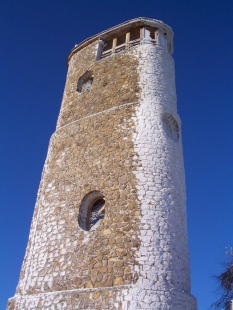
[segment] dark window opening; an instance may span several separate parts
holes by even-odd
[[[78,93],[82,93],[86,91],[92,86],[93,80],[93,75],[91,71],[88,71],[85,73],[79,78],[77,86],[77,91]]]
[[[162,120],[163,124],[163,128],[167,136],[174,141],[177,142],[179,141],[179,127],[178,123],[175,118],[171,114],[167,113],[165,113]]]
[[[103,46],[101,57],[102,58],[104,58],[110,56],[112,52],[112,48],[113,40],[108,40],[110,41],[106,41]]]
[[[150,30],[150,35],[151,39],[155,39],[155,31],[154,30]]]
[[[104,52],[110,49],[112,49],[112,40],[105,42],[103,48],[102,52],[103,51]]]
[[[130,32],[130,38],[129,47],[132,47],[140,44],[141,40],[141,30],[142,29],[138,28]]]
[[[78,221],[80,228],[84,230],[84,231],[88,231],[96,229],[101,223],[104,218],[105,212],[105,202],[104,197],[102,193],[98,191],[93,191],[84,196],[81,203],[79,210]]]
[[[95,225],[96,225],[98,221],[102,220],[104,216],[103,208],[105,203],[105,200],[103,199],[99,199],[92,205],[90,217],[89,224],[90,229]]]
[[[126,36],[124,35],[117,38],[117,45],[115,46],[118,46],[124,44],[125,44]]]
[[[136,28],[138,29],[134,29],[134,30],[130,32],[130,41],[131,41],[135,40],[140,39],[140,28]]]
[[[117,38],[117,43],[115,49],[115,53],[117,53],[123,50],[125,50],[125,47],[126,35],[124,35]]]

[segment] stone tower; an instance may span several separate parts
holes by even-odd
[[[171,28],[160,21],[146,18],[137,18],[109,29],[82,42],[74,47],[68,57],[68,73],[60,112],[56,129],[51,139],[39,189],[26,252],[16,293],[8,302],[8,310],[41,309],[93,309],[107,310],[111,309],[196,310],[196,300],[190,293],[189,257],[187,235],[185,186],[180,119],[177,113],[174,68],[174,63],[171,55],[173,51],[173,33]]]

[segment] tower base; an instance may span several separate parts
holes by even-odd
[[[197,310],[196,298],[183,292],[175,291],[166,292],[162,291],[142,290],[135,285],[125,285],[123,286],[110,287],[102,288],[82,289],[51,292],[42,293],[31,295],[16,295],[8,301],[7,310],[36,310],[50,310],[54,309],[79,310],[85,309],[92,310],[113,310],[117,309],[122,310],[137,310],[141,309],[156,310]]]

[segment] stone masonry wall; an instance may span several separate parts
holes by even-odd
[[[35,300],[32,296],[43,294],[44,301],[52,298],[51,292],[58,291],[112,287],[131,284],[137,281],[137,265],[135,253],[139,247],[138,230],[140,211],[140,205],[137,199],[135,180],[136,163],[132,138],[134,130],[134,124],[133,117],[138,99],[138,86],[137,58],[124,54],[117,55],[115,59],[109,58],[96,63],[95,59],[96,43],[74,55],[69,68],[57,130],[52,136],[44,169],[31,229],[27,251],[23,265],[17,292],[22,298],[16,297],[16,302],[21,308],[23,301],[29,310]],[[100,226],[95,230],[86,232],[80,229],[78,222],[79,207],[82,199],[85,195],[94,190],[100,190],[105,197],[105,216]],[[92,87],[84,93],[80,94],[76,92],[78,78],[87,70],[93,70],[94,80]],[[113,309],[113,304],[110,298],[106,309]],[[43,302],[41,308],[45,309]]]
[[[67,78],[63,97],[62,106],[58,119],[57,128],[59,128],[78,119],[85,117],[128,103],[138,102],[139,94],[137,64],[137,59],[129,54],[123,53],[96,62],[97,46],[99,42],[94,42],[75,54],[74,54],[69,63]],[[92,87],[87,91],[81,94],[76,91],[78,79],[87,71],[92,71],[94,76]]]
[[[174,142],[163,130],[163,113],[170,113],[181,127],[176,110],[176,99],[173,61],[169,53],[159,46],[145,44],[96,62],[97,41],[77,53],[70,60],[66,84],[56,132],[52,136],[44,169],[31,229],[28,246],[16,295],[9,301],[8,310],[25,309],[115,309],[136,310],[140,309],[161,310],[196,310],[196,300],[190,294],[189,256],[187,240],[185,186],[181,137],[179,128],[179,142]],[[101,191],[105,197],[105,216],[99,227],[92,231],[82,231],[78,225],[78,218],[80,202],[85,195],[94,190]],[[91,88],[80,94],[76,92],[78,79],[88,70],[93,72],[94,80]]]
[[[134,177],[131,157],[135,156],[132,151],[132,142],[126,138],[132,136],[130,118],[132,111],[132,106],[127,106],[123,108],[78,121],[57,131],[53,136],[51,140],[48,160],[45,168],[43,183],[44,189],[40,199],[41,206],[39,215],[37,219],[37,231],[34,241],[34,247],[27,273],[27,279],[24,288],[25,292],[32,294],[57,290],[110,286],[119,284],[130,283],[133,278],[134,252],[138,245],[135,234],[138,230],[138,216],[140,212],[138,205],[133,181]],[[104,222],[95,230],[86,232],[80,229],[77,222],[80,202],[85,195],[94,190],[101,190],[106,200],[106,210]],[[120,119],[125,124],[125,138],[123,140]]]
[[[141,91],[140,103],[136,108],[136,117],[135,121],[136,131],[133,138],[135,154],[139,163],[136,174],[138,199],[141,203],[141,215],[139,228],[140,234],[140,247],[137,254],[140,271],[138,280],[127,299],[132,301],[129,307],[124,309],[149,309],[196,310],[196,300],[190,294],[189,258],[187,237],[185,184],[182,149],[182,141],[180,132],[178,142],[172,140],[163,129],[163,117],[165,113],[172,115],[181,128],[180,120],[176,110],[176,100],[174,66],[173,60],[169,53],[159,46],[145,45],[135,52],[139,60],[138,70],[140,78],[139,84]]]

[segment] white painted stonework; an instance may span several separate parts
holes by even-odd
[[[140,76],[141,96],[140,103],[137,107],[135,122],[137,131],[134,136],[135,149],[140,163],[136,172],[138,183],[138,197],[141,202],[142,215],[140,231],[141,239],[141,245],[137,258],[140,263],[139,279],[135,286],[130,293],[126,292],[125,300],[132,300],[130,308],[122,307],[127,309],[196,310],[196,299],[190,295],[190,278],[186,220],[186,197],[181,135],[177,143],[167,136],[163,129],[162,120],[165,113],[171,113],[180,125],[180,120],[177,114],[175,85],[174,64],[173,60],[169,53],[160,46],[144,45],[134,50],[134,54],[139,58],[138,72]]]

